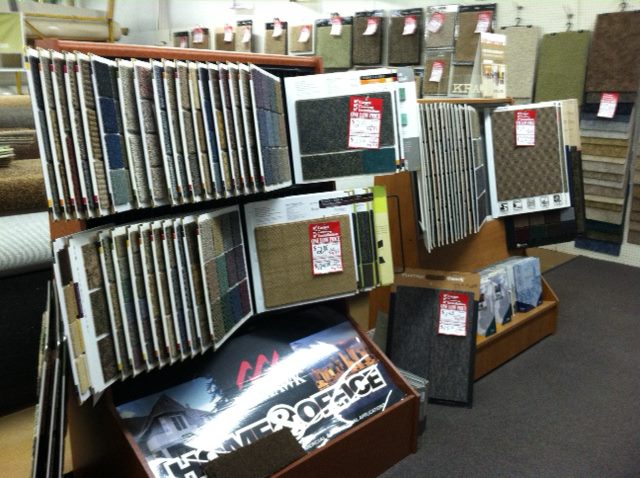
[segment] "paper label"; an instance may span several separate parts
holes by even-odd
[[[224,34],[223,41],[227,43],[228,43],[232,42],[233,38],[233,27],[230,25],[225,25],[224,30]]]
[[[535,146],[535,132],[536,112],[535,108],[530,110],[519,110],[515,112],[514,120],[515,122],[515,136],[516,146]]]
[[[306,25],[301,28],[298,40],[299,43],[306,43],[309,41],[311,32],[311,27],[307,25]]]
[[[312,271],[313,275],[324,275],[343,271],[340,231],[340,221],[325,222],[309,224],[309,234],[312,263]]]
[[[333,36],[340,36],[342,31],[342,21],[340,17],[338,16],[333,16],[331,19],[331,26],[330,35]]]
[[[404,26],[402,35],[405,36],[414,34],[416,31],[417,24],[416,17],[414,16],[406,16],[404,20]]]
[[[444,15],[440,12],[434,12],[426,26],[427,31],[434,33],[438,32],[442,27],[445,19]]]
[[[278,20],[274,20],[274,23],[272,32],[272,36],[273,38],[277,38],[281,36],[283,32],[283,29],[282,22]]]
[[[361,96],[351,96],[349,106],[349,121],[348,144],[348,148],[367,149],[378,149],[380,145],[380,138],[382,107],[382,98],[372,98]]]
[[[245,26],[243,31],[242,42],[242,43],[246,44],[250,42],[251,40],[252,34],[252,30],[250,26]]]
[[[188,48],[188,37],[184,36],[180,36],[179,39],[179,47],[182,48]]]
[[[439,295],[438,334],[445,335],[459,336],[463,337],[467,335],[466,324],[466,320],[468,308],[468,297],[464,294],[452,292],[446,292],[442,291]]]
[[[485,33],[489,31],[489,29],[492,17],[492,11],[483,11],[478,13],[478,19],[475,30],[475,33]]]
[[[194,28],[192,31],[192,35],[193,43],[203,43],[204,41],[204,34],[202,29],[200,28]]]
[[[429,79],[430,82],[434,82],[438,83],[441,81],[444,69],[444,61],[443,61],[438,60],[433,62],[431,71]]]
[[[364,32],[363,31],[363,36],[370,36],[375,34],[378,28],[378,18],[374,17],[369,17],[367,20],[367,26]]]
[[[616,110],[619,97],[619,93],[602,92],[597,117],[608,118],[613,118]]]

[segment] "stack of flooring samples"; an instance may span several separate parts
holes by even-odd
[[[289,186],[291,182],[283,96],[280,79],[253,65],[172,61],[109,60],[98,56],[30,49],[27,53],[30,83],[34,96],[33,108],[48,199],[54,219],[92,218],[134,209],[189,203],[255,193]]]
[[[547,102],[526,105],[503,107],[494,110],[487,125],[489,188],[491,192],[491,207],[493,216],[500,217],[569,207],[571,205],[567,153],[563,135],[562,106],[561,102]]]
[[[257,312],[354,294],[358,292],[389,284],[393,281],[393,269],[390,242],[386,194],[383,186],[349,191],[339,191],[288,197],[247,204],[245,210],[249,250]]]
[[[582,104],[584,90],[587,59],[591,34],[587,31],[569,32],[553,33],[544,35],[540,44],[536,74],[535,102],[576,98]]]
[[[9,166],[11,162],[15,157],[15,151],[11,146],[7,145],[0,145],[0,167],[5,168]]]
[[[315,25],[316,38],[315,47],[315,54],[323,58],[323,67],[326,69],[349,69],[352,65],[352,39],[353,17],[343,17],[335,16],[328,19],[322,19],[316,20]]]
[[[513,97],[515,104],[524,104],[531,103],[533,99],[536,62],[537,58],[539,41],[541,32],[539,27],[526,26],[528,27],[515,26],[503,28],[500,32],[506,35],[506,66],[508,78],[506,86],[506,97]]]
[[[240,215],[237,206],[209,212],[111,228],[94,229],[58,239],[54,243],[54,269],[65,334],[68,339],[74,380],[81,402],[105,389],[114,382],[200,354],[222,343],[252,312]]]
[[[487,217],[489,202],[487,187],[484,147],[477,110],[467,106],[435,103],[420,105],[422,128],[422,152],[423,162],[418,177],[418,187],[421,219],[420,223],[426,248],[429,252],[434,248],[455,242],[477,232]]]
[[[288,53],[287,46],[288,33],[287,35],[288,23],[286,22],[282,22],[278,20],[274,20],[274,22],[266,23],[265,27],[264,46],[263,53],[270,54],[280,54],[285,55]]]
[[[429,381],[428,395],[431,401],[471,406],[473,398],[473,380],[480,278],[479,274],[420,270],[408,270],[396,275],[390,304],[389,331],[387,343],[387,353],[394,364]]]
[[[632,186],[631,210],[630,215],[627,240],[630,243],[640,245],[640,147],[636,153],[634,164]]]
[[[378,65],[382,64],[384,24],[385,22],[384,12],[381,10],[365,11],[355,13],[353,20],[353,65],[364,66]]]
[[[454,43],[454,36],[458,11],[458,5],[447,5],[447,6],[427,8],[425,22],[425,54],[424,73],[422,85],[422,96],[445,96],[449,93]]]
[[[388,30],[387,40],[388,60],[388,65],[419,65],[421,62],[421,49],[423,41],[423,9],[396,10],[391,12]]]

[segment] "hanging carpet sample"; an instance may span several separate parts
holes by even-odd
[[[253,20],[242,20],[237,22],[237,30],[235,38],[235,51],[242,52],[253,52],[253,36],[252,32]]]
[[[509,27],[501,29],[501,33],[506,34],[506,60],[508,80],[506,90],[507,97],[511,97],[519,102],[526,103],[531,103],[533,96],[533,90],[538,49],[538,45],[541,32],[539,27]]]
[[[236,141],[239,163],[239,170],[241,178],[241,183],[246,191],[250,191],[254,190],[254,180],[249,163],[249,155],[248,146],[245,135],[239,86],[239,70],[237,65],[231,63],[227,63],[229,94],[229,99],[231,107],[231,115]]]
[[[264,53],[271,54],[278,54],[287,55],[287,40],[288,36],[287,32],[288,26],[287,22],[282,22],[278,21],[279,24],[276,29],[276,22],[266,23],[265,27],[264,42]]]
[[[425,29],[425,48],[429,49],[436,48],[453,48],[454,44],[454,36],[458,12],[458,5],[446,5],[442,6],[427,7],[425,20],[426,24]]]
[[[564,32],[547,34],[543,36],[539,47],[538,62],[536,71],[535,102],[574,98],[582,105],[585,80],[585,76],[591,32],[582,30],[575,32]]]
[[[640,82],[640,64],[638,60],[638,51],[640,51],[640,11],[627,11],[601,14],[597,16],[592,45],[590,50],[586,78],[586,92],[614,92],[637,93]]]
[[[427,50],[424,71],[425,72],[422,84],[422,96],[446,96],[449,91],[449,85],[450,75],[452,67],[451,63],[452,53],[447,51],[431,50]]]
[[[479,274],[451,272],[430,271],[417,269],[396,275],[390,307],[387,353],[396,366],[429,380],[429,399],[440,403],[472,406],[477,318],[477,301],[479,297]]]
[[[423,14],[422,9],[411,9],[407,10],[398,10],[391,13],[387,39],[388,49],[388,65],[419,65],[421,62],[421,48],[423,40],[422,32],[423,26]]]
[[[458,30],[455,45],[454,60],[456,63],[471,64],[475,61],[477,48],[480,38],[480,32],[492,32],[495,21],[496,9],[496,4],[487,4],[485,5],[460,6],[457,18],[457,24]]]
[[[352,41],[353,17],[341,17],[338,19],[328,19],[316,20],[315,25],[316,39],[315,50],[315,54],[323,58],[323,67],[326,69],[347,69],[352,67]],[[333,24],[334,21],[342,22],[339,27]]]
[[[215,49],[225,51],[235,51],[235,37],[236,33],[231,25],[227,25],[223,27],[217,27],[215,30]]]
[[[385,19],[383,10],[356,12],[353,19],[353,61],[354,65],[378,65],[382,63],[383,40],[384,26]]]
[[[290,27],[288,41],[289,54],[296,55],[310,55],[314,54],[314,43],[315,39],[314,26],[313,24],[305,24],[301,25],[295,25]]]

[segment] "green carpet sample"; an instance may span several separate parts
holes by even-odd
[[[506,35],[506,48],[505,52],[506,56],[507,74],[507,96],[524,100],[524,102],[532,102],[535,75],[535,71],[540,33],[540,27],[507,27],[499,32]]]
[[[314,24],[305,24],[303,25],[299,25],[291,26],[289,32],[288,45],[290,54],[314,54]],[[307,41],[300,41],[302,32],[305,28],[309,30],[309,33]]]
[[[342,25],[340,35],[331,35],[332,26],[330,19],[316,20],[316,55],[322,57],[323,61],[323,67],[326,69],[349,69],[352,65],[352,37],[353,21],[352,17],[341,17]]]
[[[566,32],[547,34],[543,36],[539,49],[538,62],[536,73],[535,102],[575,98],[582,105],[584,89],[585,75],[590,38],[590,31],[578,31],[576,32]]]
[[[368,12],[357,12],[354,17],[353,24],[353,63],[356,65],[378,65],[382,63],[382,53],[383,39],[384,21],[383,12],[381,10]],[[370,21],[377,21],[377,27],[374,34],[369,35],[364,35]]]
[[[419,65],[421,62],[421,47],[423,40],[423,15],[421,9],[396,11],[390,19],[387,39],[388,49],[388,65]],[[407,17],[411,17],[415,18],[416,24],[415,30],[412,34],[404,35],[403,34]]]

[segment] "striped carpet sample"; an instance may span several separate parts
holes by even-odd
[[[542,38],[539,49],[538,62],[536,71],[535,100],[537,102],[575,98],[582,105],[584,89],[585,78],[591,33],[586,31],[545,34]]]
[[[388,60],[388,65],[419,65],[421,62],[421,48],[423,41],[423,19],[422,10],[398,11],[390,19],[387,38]],[[405,27],[405,22],[415,20],[416,26],[414,31],[410,34],[404,35]]]
[[[516,98],[524,103],[530,103],[532,100],[539,40],[541,35],[541,31],[539,27],[509,27],[501,30],[502,33],[506,35],[506,42],[505,57],[508,75],[507,88],[506,93],[508,97]]]
[[[274,23],[265,23],[264,46],[264,53],[269,54],[278,54],[287,55],[287,40],[288,36],[287,31],[288,26],[287,22],[281,22],[280,34],[276,33],[277,36],[274,36]]]
[[[326,69],[347,69],[352,67],[352,41],[353,17],[341,17],[342,24],[339,35],[331,35],[332,29],[331,19],[316,20],[315,33],[316,31],[315,54],[323,58],[323,67]]]
[[[586,77],[586,92],[620,92],[636,94],[640,85],[640,64],[638,60],[638,51],[640,51],[640,10],[601,14],[597,16],[588,62]]]
[[[355,13],[353,21],[353,56],[352,60],[355,65],[378,65],[382,64],[384,23],[383,11],[373,11],[371,12],[359,12]],[[376,22],[377,25],[374,33],[365,35],[369,26],[369,22]]]

